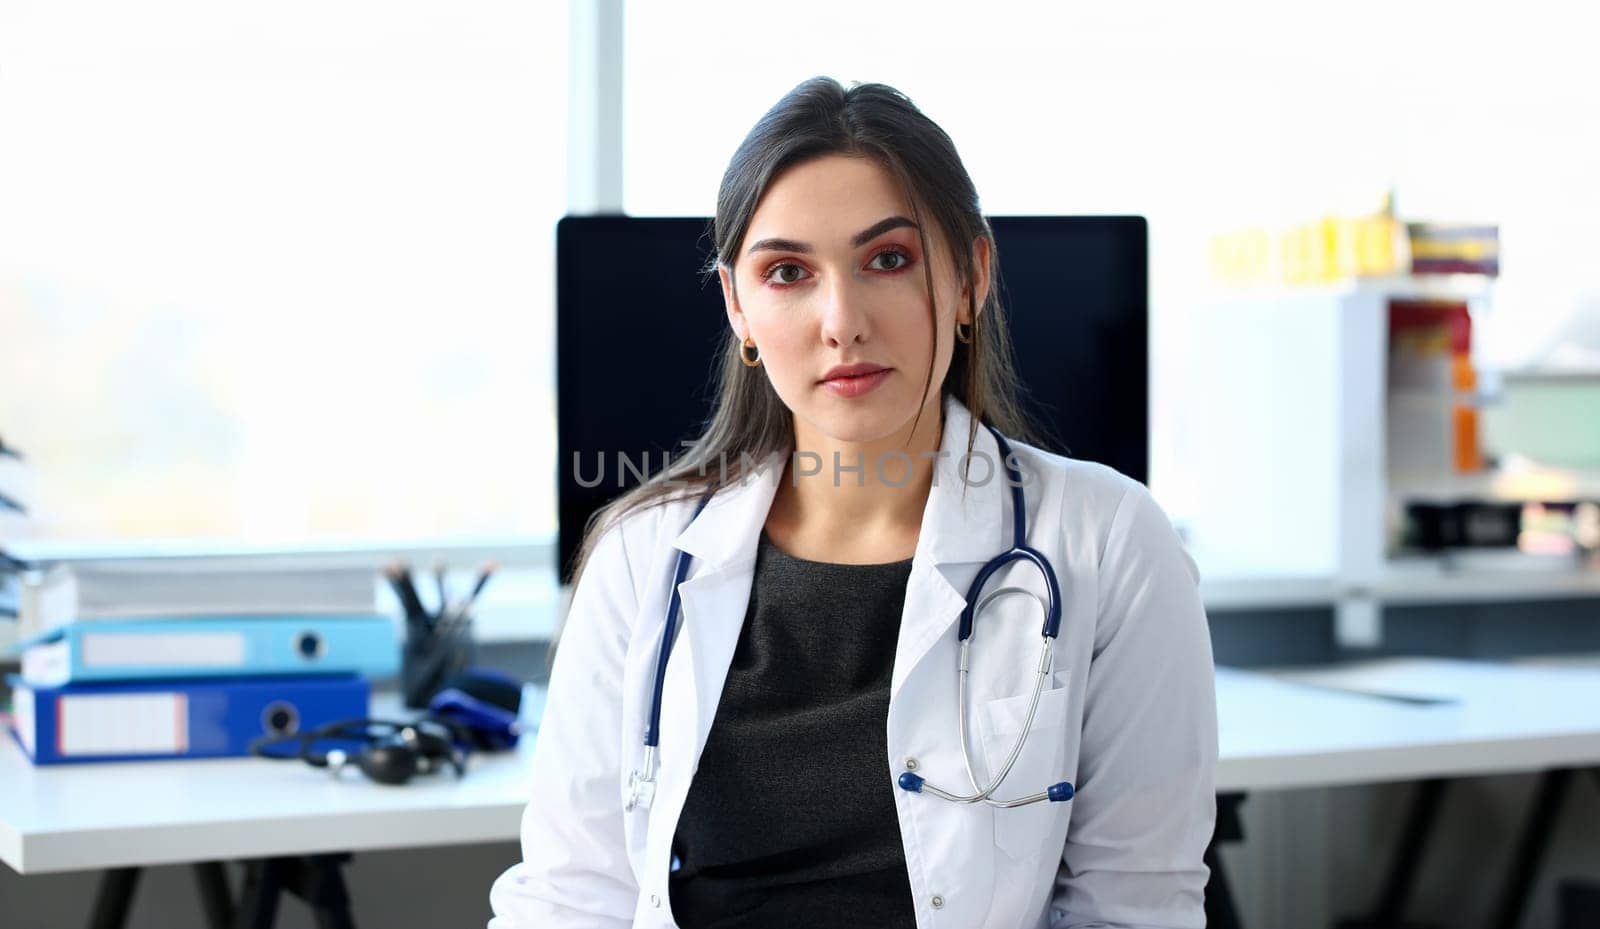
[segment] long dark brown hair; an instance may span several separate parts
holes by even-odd
[[[970,454],[980,420],[1023,442],[1042,444],[1022,413],[1009,332],[999,293],[998,255],[974,186],[949,136],[898,90],[880,83],[855,84],[847,90],[833,78],[815,77],[796,86],[758,121],[734,154],[723,176],[710,232],[715,252],[702,271],[709,278],[726,266],[730,277],[748,226],[768,186],[787,168],[829,154],[872,158],[894,177],[911,205],[924,255],[931,255],[924,216],[931,216],[968,296],[975,319],[971,344],[958,342],[941,390],[959,397],[973,415],[966,448]],[[717,404],[702,433],[684,456],[595,512],[587,522],[572,577],[580,580],[594,545],[606,529],[633,511],[688,497],[698,497],[724,483],[737,483],[753,463],[758,467],[788,453],[793,440],[792,416],[761,369],[743,365],[736,336],[727,342],[716,377]],[[979,235],[989,240],[989,291],[979,312],[970,286],[976,278],[972,244]],[[930,320],[937,321],[931,260],[923,262]],[[935,339],[923,392],[924,407],[932,385]]]

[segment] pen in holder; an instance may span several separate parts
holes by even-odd
[[[394,588],[406,617],[406,636],[402,654],[401,685],[405,706],[411,709],[423,709],[448,679],[466,669],[474,661],[475,649],[472,632],[473,605],[496,567],[492,562],[483,567],[469,596],[451,606],[445,584],[443,564],[436,568],[439,596],[439,608],[430,612],[423,607],[408,566],[398,561],[384,570]]]

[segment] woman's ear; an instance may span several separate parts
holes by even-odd
[[[981,313],[986,301],[991,281],[990,265],[991,247],[988,237],[979,236],[974,238],[973,247],[972,286],[970,290],[973,295],[972,305],[975,313]],[[976,320],[965,320],[970,324]]]
[[[733,276],[733,270],[726,265],[719,263],[717,268],[725,303],[725,309],[730,325],[740,342],[743,342],[746,337],[745,321],[742,313],[739,309]]]

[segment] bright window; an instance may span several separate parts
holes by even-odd
[[[4,535],[83,543],[307,547],[541,539],[554,532],[553,231],[566,203],[567,15],[565,3],[326,0],[248,5],[172,0],[25,2],[0,5],[0,437],[29,453],[28,468],[11,475],[34,518],[6,523]]]

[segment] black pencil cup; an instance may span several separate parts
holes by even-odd
[[[418,627],[410,628],[403,648],[400,680],[405,706],[410,709],[424,709],[446,680],[473,664],[475,657],[475,645],[472,638],[472,622],[470,617],[462,621],[452,622],[443,627],[430,629]]]

